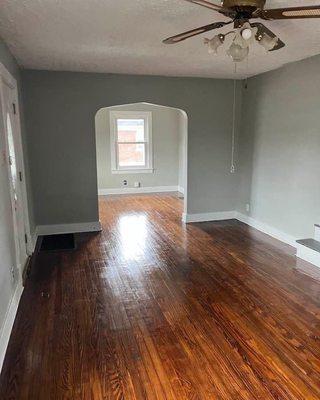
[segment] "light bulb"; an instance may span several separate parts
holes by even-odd
[[[225,39],[225,35],[221,34],[214,36],[211,40],[206,38],[205,40],[204,38],[204,42],[208,47],[208,52],[211,54],[217,54],[218,48],[223,44]]]
[[[245,48],[251,45],[254,41],[258,31],[257,27],[251,27],[250,23],[246,22],[238,29],[237,30],[235,35],[234,42],[235,44],[241,46],[239,47]]]
[[[234,62],[240,62],[242,61],[248,56],[249,52],[249,47],[243,48],[239,45],[234,43],[232,43],[227,53],[232,58]]]
[[[250,28],[246,28],[242,30],[241,34],[243,38],[243,39],[248,40],[252,37],[252,30]]]
[[[273,50],[276,45],[277,45],[279,38],[275,36],[275,37],[272,38],[272,37],[265,33],[263,33],[263,35],[259,37],[258,42],[264,47],[266,51],[269,51]]]

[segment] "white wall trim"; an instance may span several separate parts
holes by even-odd
[[[36,227],[36,237],[43,235],[65,234],[70,233],[94,232],[101,232],[101,223],[98,221],[95,222],[77,223],[66,224],[48,225],[40,225]]]
[[[182,186],[178,186],[178,192],[182,193],[180,194],[185,194],[185,191],[183,187]]]
[[[250,226],[255,228],[260,231],[270,236],[294,247],[296,247],[296,240],[298,239],[277,229],[263,222],[257,220],[253,218],[238,212],[236,212],[235,218],[244,223]]]
[[[195,214],[183,214],[182,220],[187,223],[198,222],[215,221],[232,219],[236,219],[260,231],[281,241],[294,247],[296,247],[296,238],[277,229],[253,218],[245,215],[236,211],[227,211],[225,212],[215,212]]]
[[[10,337],[13,326],[18,308],[19,302],[24,289],[20,282],[18,284],[12,298],[6,314],[1,332],[0,339],[0,372],[1,372],[6,352]]]
[[[148,169],[144,168],[141,169],[137,168],[135,169],[123,169],[113,170],[112,168],[111,173],[114,174],[122,175],[133,174],[149,174],[154,173],[155,170],[152,168]]]
[[[256,229],[261,232],[270,236],[297,249],[296,256],[320,268],[320,253],[313,250],[307,247],[297,243],[297,238],[296,238],[269,225],[236,211],[229,211],[227,212],[218,212],[195,214],[183,214],[182,221],[186,223],[198,222],[215,221],[232,219],[236,219]]]
[[[172,192],[177,192],[178,190],[178,186],[157,186],[155,187],[145,187],[135,188],[127,187],[121,188],[103,189],[99,189],[98,191],[98,195],[112,195],[132,194],[147,193],[151,193]]]
[[[297,244],[297,257],[306,261],[320,268],[320,253],[309,248],[305,246],[298,243]]]
[[[316,224],[315,224],[314,239],[318,241],[320,241],[320,225]]]
[[[235,211],[227,211],[225,212],[212,212],[208,213],[190,214],[186,214],[184,213],[182,217],[183,222],[188,223],[198,222],[217,221],[223,220],[234,219],[236,214]]]

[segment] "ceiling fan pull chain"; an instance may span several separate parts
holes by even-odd
[[[236,85],[237,81],[236,80],[237,69],[237,65],[238,64],[234,63],[234,75],[235,73],[233,84],[233,112],[232,131],[232,140],[231,159],[231,166],[230,171],[233,175],[235,172],[235,135],[236,115]]]
[[[248,83],[249,67],[249,54],[247,57],[246,72],[245,86],[244,84],[245,89],[249,88],[248,87]]]

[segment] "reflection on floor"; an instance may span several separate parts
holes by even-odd
[[[79,236],[77,250],[61,253],[41,253],[23,295],[0,382],[0,399],[46,400],[50,399],[123,400],[191,399],[204,400],[271,399],[320,399],[320,281],[303,273],[305,268],[309,272],[316,269],[301,261],[297,270],[293,249],[262,234],[235,220],[210,223],[184,225],[181,221],[182,201],[175,196],[162,194],[100,198],[100,205],[103,230],[101,234]]]

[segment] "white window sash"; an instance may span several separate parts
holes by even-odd
[[[137,173],[153,173],[153,158],[152,135],[152,112],[116,111],[110,111],[110,139],[111,161],[111,169],[112,173],[133,173],[137,170]],[[117,120],[120,119],[144,119],[144,127],[145,141],[129,141],[131,142],[118,141]],[[145,148],[145,164],[142,166],[119,166],[119,144],[143,144]]]
[[[119,170],[123,170],[142,169],[146,169],[148,168],[147,155],[147,147],[148,143],[146,142],[117,142],[116,145],[116,149],[117,169]],[[144,155],[145,163],[142,165],[138,165],[130,166],[128,165],[124,166],[120,166],[119,163],[119,144],[143,144],[144,146]]]

